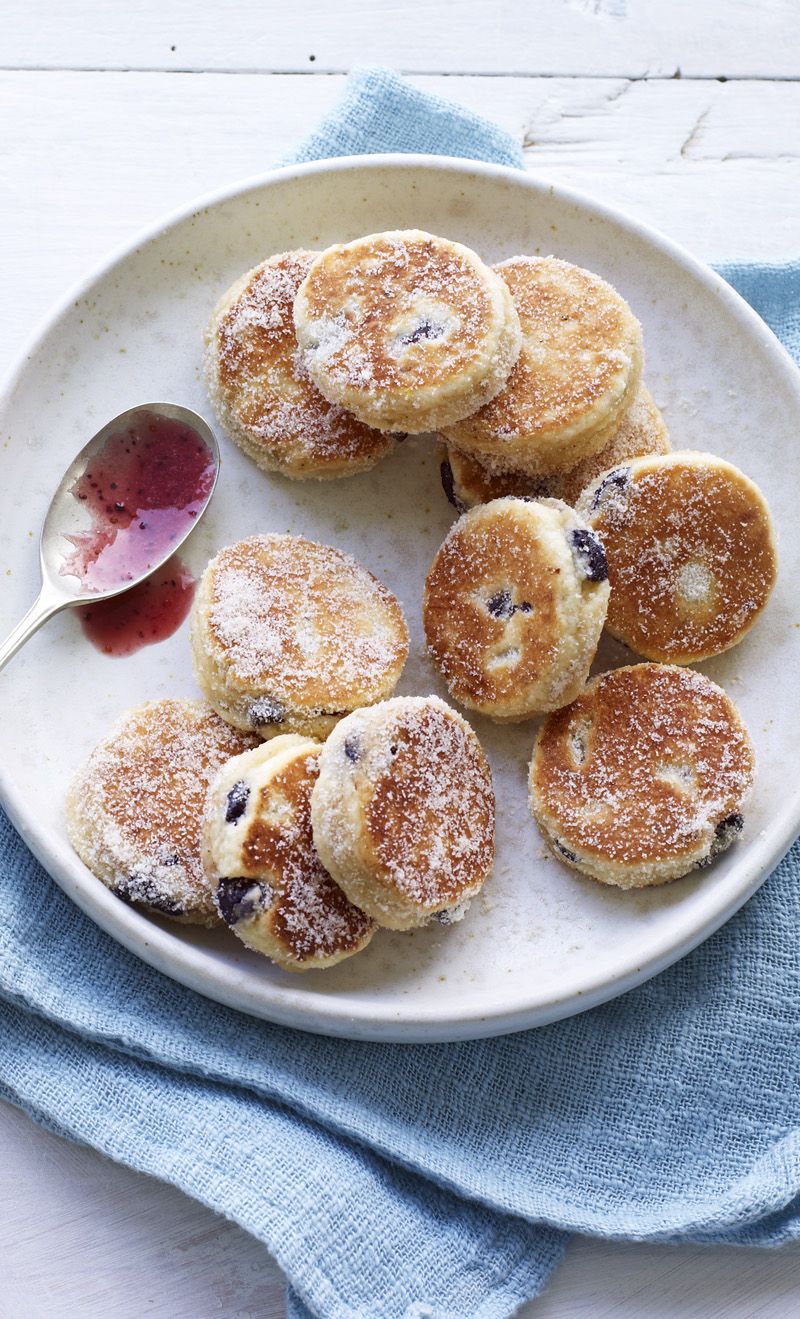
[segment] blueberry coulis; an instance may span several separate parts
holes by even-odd
[[[148,571],[186,534],[207,502],[216,474],[213,454],[195,429],[144,408],[135,413],[124,430],[113,432],[72,487],[71,495],[89,511],[91,528],[69,536],[73,549],[61,571],[78,577],[91,592],[120,588]],[[112,599],[87,606],[81,613],[85,633],[107,655],[129,655],[142,646],[168,638],[186,617],[194,590],[194,580],[180,561],[172,559],[153,577]]]
[[[174,556],[158,571],[131,589],[109,599],[87,605],[78,611],[83,630],[88,639],[105,655],[119,657],[131,655],[144,646],[162,641],[172,635],[186,618],[192,602],[196,585],[195,579],[179,557]]]

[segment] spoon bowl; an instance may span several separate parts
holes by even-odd
[[[135,587],[164,565],[188,538],[208,505],[216,485],[220,464],[219,446],[211,428],[199,414],[179,404],[162,402],[142,404],[124,411],[105,424],[73,459],[58,485],[45,518],[40,539],[41,594],[0,648],[0,670],[45,621],[65,608],[100,602]]]

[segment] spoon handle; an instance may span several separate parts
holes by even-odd
[[[8,662],[42,624],[67,604],[62,598],[55,598],[43,589],[36,601],[0,646],[0,670]]]

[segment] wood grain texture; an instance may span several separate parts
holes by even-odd
[[[552,74],[711,77],[798,77],[795,0],[724,0],[724,4],[690,0],[524,0],[396,0],[307,0],[293,4],[264,0],[237,0],[221,5],[199,5],[196,0],[138,0],[130,5],[83,0],[4,0],[0,64],[7,67],[300,71],[343,71],[356,62],[387,64],[407,72]]]
[[[1,259],[10,278],[26,272],[18,296],[0,300],[0,365],[4,364],[49,305],[114,247],[171,209],[224,184],[264,171],[303,137],[340,96],[344,79],[147,73],[0,72],[0,207],[5,233]],[[578,187],[659,227],[703,258],[779,259],[796,253],[800,231],[799,145],[794,126],[800,119],[800,83],[637,81],[627,79],[419,78],[414,83],[490,114],[525,144],[526,166],[552,182]]]
[[[182,1319],[228,1316],[257,1319],[285,1319],[285,1282],[262,1244],[172,1187],[115,1164],[92,1150],[63,1141],[38,1128],[24,1116],[0,1100],[0,1256],[4,1266],[0,1290],[0,1319],[138,1319],[147,1314]]]
[[[0,1258],[3,1262],[0,1319],[142,1319],[143,1314],[172,1319],[285,1319],[285,1283],[265,1248],[244,1232],[170,1187],[114,1164],[92,1150],[67,1144],[36,1127],[25,1117],[0,1100],[0,1206],[13,1206],[13,1212],[0,1214]],[[800,1310],[800,1245],[779,1252],[691,1246],[649,1246],[574,1239],[544,1296],[520,1309],[519,1319],[789,1319]]]

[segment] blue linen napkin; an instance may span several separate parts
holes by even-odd
[[[212,1003],[150,969],[100,931],[49,879],[0,812],[0,1094],[55,1132],[180,1187],[263,1240],[291,1279],[290,1313],[297,1319],[502,1319],[543,1288],[571,1230],[625,1239],[775,1245],[800,1236],[800,987],[796,934],[800,921],[797,845],[743,911],[689,957],[640,988],[581,1017],[511,1037],[454,1045],[396,1046],[328,1040],[269,1025]],[[517,147],[499,129],[379,69],[352,77],[343,104],[297,153],[301,158],[388,149],[434,151],[519,164]],[[800,267],[742,266],[723,270],[800,357]]]

